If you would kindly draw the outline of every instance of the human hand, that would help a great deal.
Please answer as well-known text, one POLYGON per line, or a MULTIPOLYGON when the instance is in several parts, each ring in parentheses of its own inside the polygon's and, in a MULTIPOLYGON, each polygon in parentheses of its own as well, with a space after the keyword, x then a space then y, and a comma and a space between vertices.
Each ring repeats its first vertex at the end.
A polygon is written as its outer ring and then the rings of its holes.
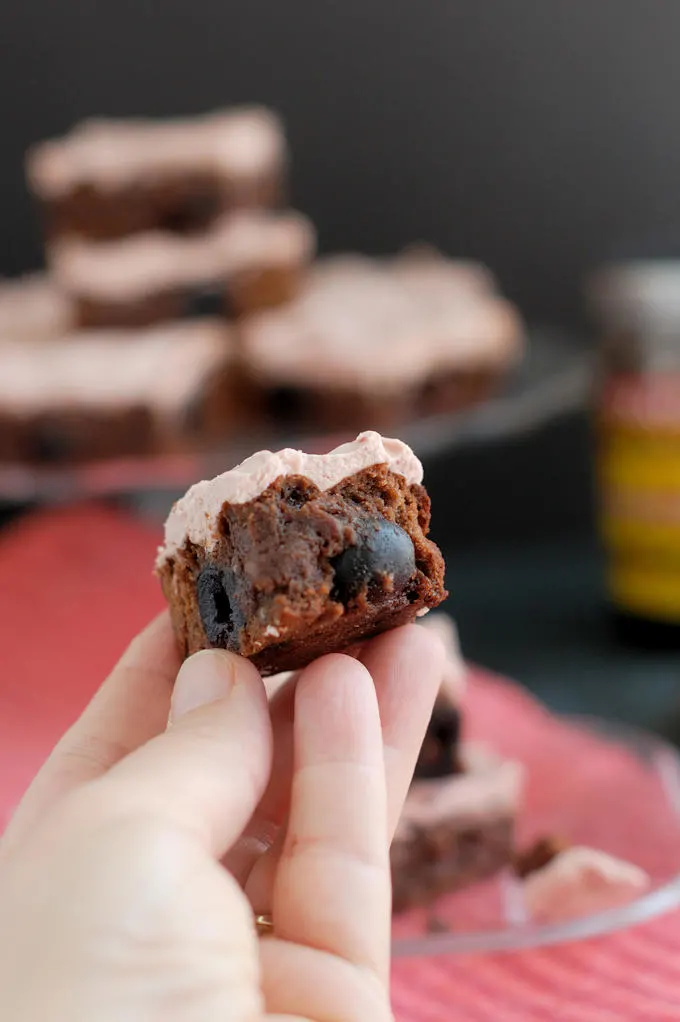
POLYGON ((321 658, 283 686, 268 705, 263 682, 250 662, 232 654, 211 651, 198 654, 180 666, 165 613, 135 640, 80 719, 58 745, 24 799, 0 845, 0 1018, 20 1022, 254 1022, 263 1018, 325 1022, 379 1022, 390 1018, 388 986, 390 927, 389 843, 405 796, 442 673, 444 650, 426 630, 408 625, 367 643, 356 660, 341 654, 321 658), (274 935, 258 939, 252 910, 273 915, 274 935))

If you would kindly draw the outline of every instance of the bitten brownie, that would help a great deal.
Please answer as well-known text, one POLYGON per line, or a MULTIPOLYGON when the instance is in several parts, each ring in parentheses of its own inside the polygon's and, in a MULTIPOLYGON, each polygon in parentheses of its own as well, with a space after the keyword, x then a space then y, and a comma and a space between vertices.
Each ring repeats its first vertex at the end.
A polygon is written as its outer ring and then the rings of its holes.
POLYGON ((173 508, 165 526, 165 543, 158 554, 157 571, 170 609, 177 638, 184 656, 207 647, 226 648, 250 658, 264 675, 300 668, 322 654, 341 650, 355 642, 409 621, 445 599, 443 557, 428 537, 431 501, 421 483, 423 466, 404 443, 368 432, 322 456, 288 449, 275 453, 263 450, 217 478, 196 484, 173 508))

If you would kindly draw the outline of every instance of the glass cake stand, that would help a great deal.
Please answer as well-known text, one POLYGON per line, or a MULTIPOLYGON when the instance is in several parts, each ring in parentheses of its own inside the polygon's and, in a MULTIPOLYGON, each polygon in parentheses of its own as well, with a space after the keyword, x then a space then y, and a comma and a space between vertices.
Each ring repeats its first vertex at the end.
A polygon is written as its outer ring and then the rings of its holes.
MULTIPOLYGON (((486 402, 464 412, 433 416, 394 429, 422 457, 434 456, 464 445, 484 443, 535 428, 546 422, 583 406, 588 394, 592 372, 590 356, 577 339, 558 333, 539 331, 530 337, 526 357, 500 394, 486 402)), ((129 495, 159 491, 182 492, 197 479, 213 477, 258 449, 279 449, 286 446, 324 453, 348 436, 271 431, 258 433, 252 430, 232 438, 222 449, 177 456, 110 460, 80 465, 43 466, 0 462, 0 499, 6 503, 36 501, 55 503, 95 497, 129 495)))
MULTIPOLYGON (((425 956, 518 950, 572 941, 614 932, 652 918, 680 906, 680 753, 658 737, 632 727, 595 718, 572 717, 563 719, 590 737, 596 736, 615 755, 627 758, 627 768, 619 783, 612 786, 611 777, 599 779, 595 771, 587 801, 573 791, 569 780, 572 761, 568 755, 549 763, 557 807, 551 810, 552 831, 568 837, 571 843, 593 845, 636 864, 648 872, 652 883, 644 894, 628 904, 596 914, 543 925, 527 919, 520 884, 509 872, 440 899, 427 910, 417 909, 396 916, 393 923, 393 953, 395 957, 425 956)), ((543 833, 537 820, 522 818, 519 828, 535 834, 543 833)))

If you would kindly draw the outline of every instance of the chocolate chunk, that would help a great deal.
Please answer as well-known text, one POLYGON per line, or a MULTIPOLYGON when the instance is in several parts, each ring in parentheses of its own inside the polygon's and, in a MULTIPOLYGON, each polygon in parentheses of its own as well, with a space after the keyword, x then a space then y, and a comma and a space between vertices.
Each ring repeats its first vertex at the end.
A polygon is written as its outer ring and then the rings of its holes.
POLYGON ((188 319, 217 317, 223 318, 226 314, 227 308, 224 284, 214 282, 207 284, 199 285, 186 291, 182 309, 182 317, 188 319))
POLYGON ((239 609, 237 599, 238 587, 237 578, 234 572, 227 568, 220 568, 206 563, 199 573, 196 584, 197 601, 200 615, 208 642, 212 647, 236 649, 238 644, 238 634, 245 622, 244 616, 239 609))
POLYGON ((461 716, 458 708, 440 699, 435 705, 416 766, 415 776, 423 779, 449 776, 462 771, 458 756, 458 745, 461 727, 461 716))
POLYGON ((374 601, 384 593, 391 593, 403 589, 416 572, 415 552, 412 541, 408 534, 395 523, 384 519, 366 519, 355 524, 356 541, 333 560, 334 576, 334 599, 345 604, 355 598, 363 591, 374 601))

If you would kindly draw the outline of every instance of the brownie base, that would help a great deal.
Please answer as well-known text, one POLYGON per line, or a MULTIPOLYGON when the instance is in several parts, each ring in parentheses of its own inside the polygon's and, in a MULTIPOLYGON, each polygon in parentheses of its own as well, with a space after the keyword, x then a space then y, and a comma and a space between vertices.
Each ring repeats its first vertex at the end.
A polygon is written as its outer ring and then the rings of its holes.
POLYGON ((250 208, 269 208, 281 205, 285 192, 283 167, 255 177, 247 181, 229 181, 213 173, 170 174, 152 183, 139 182, 116 189, 99 189, 83 184, 58 199, 44 202, 44 218, 47 237, 52 240, 69 234, 96 241, 117 240, 139 232, 161 230, 184 234, 202 231, 226 212, 250 208))
POLYGON ((115 302, 78 295, 73 295, 78 326, 84 329, 109 327, 122 328, 146 327, 163 322, 183 318, 193 318, 197 315, 218 315, 228 319, 236 319, 243 315, 284 303, 294 297, 301 285, 303 269, 297 266, 269 266, 239 274, 220 285, 180 289, 174 288, 147 294, 129 301, 115 302))
POLYGON ((250 658, 264 676, 300 668, 324 653, 339 651, 380 632, 415 619, 417 611, 436 606, 445 598, 443 557, 428 537, 430 501, 422 485, 410 485, 384 465, 375 465, 323 492, 302 476, 282 476, 257 498, 241 505, 224 505, 219 519, 217 544, 210 551, 188 544, 160 565, 159 575, 182 655, 186 656, 204 648, 226 648, 250 658))
POLYGON ((264 408, 269 419, 277 424, 311 426, 335 431, 350 432, 356 428, 385 431, 427 416, 463 410, 488 399, 501 384, 505 374, 500 368, 472 371, 456 371, 425 381, 421 387, 395 395, 365 394, 350 390, 316 389, 309 387, 263 385, 254 378, 254 385, 260 389, 264 408))
POLYGON ((34 415, 11 415, 0 408, 0 463, 65 464, 119 458, 181 453, 214 447, 229 436, 236 427, 248 421, 247 390, 231 365, 211 374, 193 395, 170 415, 158 416, 150 407, 132 406, 117 409, 95 408, 56 408, 34 415))
POLYGON ((428 905, 438 897, 493 875, 512 861, 514 848, 514 817, 495 816, 487 821, 445 821, 427 828, 415 828, 402 839, 396 837, 390 851, 393 894, 393 912, 399 912, 412 907, 428 905))
POLYGON ((148 409, 132 407, 116 411, 59 409, 32 416, 13 416, 0 411, 0 462, 15 462, 45 464, 70 463, 151 453, 155 447, 155 433, 153 419, 148 409))

